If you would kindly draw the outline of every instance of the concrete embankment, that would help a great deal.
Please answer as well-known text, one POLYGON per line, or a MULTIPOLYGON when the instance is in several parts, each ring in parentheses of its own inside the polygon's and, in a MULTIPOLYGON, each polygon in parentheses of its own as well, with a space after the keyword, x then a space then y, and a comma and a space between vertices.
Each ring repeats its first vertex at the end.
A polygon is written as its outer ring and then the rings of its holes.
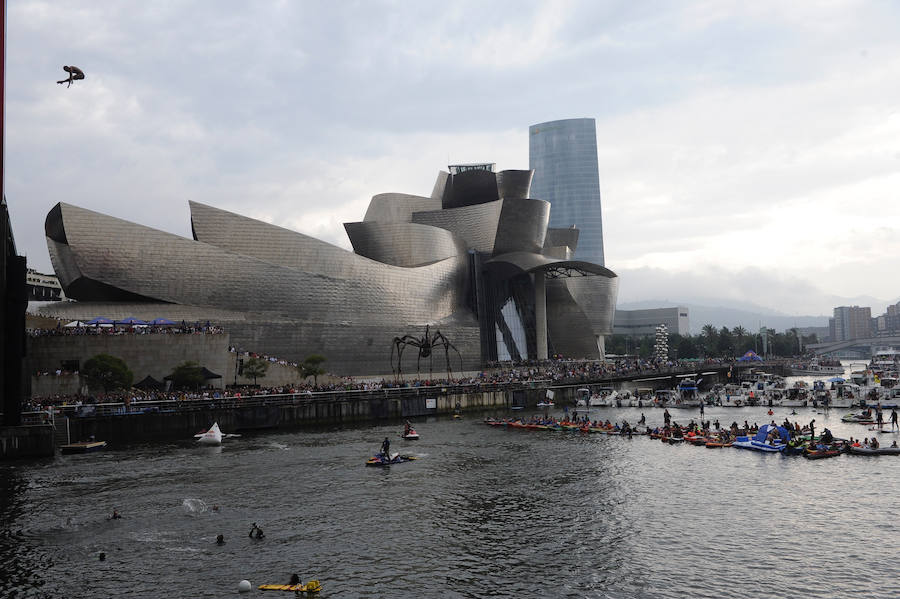
POLYGON ((458 406, 463 412, 514 406, 532 406, 545 396, 546 388, 523 387, 459 392, 438 388, 398 389, 386 391, 331 393, 319 397, 305 394, 260 396, 243 399, 199 400, 172 402, 156 402, 152 405, 133 404, 127 413, 123 404, 106 404, 98 406, 66 407, 55 419, 58 443, 75 442, 93 437, 113 445, 160 440, 187 439, 217 422, 222 430, 229 433, 255 430, 343 424, 453 413, 458 406))
POLYGON ((43 457, 50 457, 54 455, 54 431, 50 425, 26 425, 22 426, 6 426, 0 427, 0 459, 9 459, 43 457))

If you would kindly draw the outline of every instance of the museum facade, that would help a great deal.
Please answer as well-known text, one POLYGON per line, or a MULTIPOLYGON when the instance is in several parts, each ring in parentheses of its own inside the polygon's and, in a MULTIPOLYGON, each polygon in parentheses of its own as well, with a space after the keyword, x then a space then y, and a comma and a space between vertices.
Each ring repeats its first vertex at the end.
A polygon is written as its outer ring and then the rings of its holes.
MULTIPOLYGON (((196 202, 190 202, 192 240, 61 202, 46 215, 45 231, 52 264, 67 297, 77 301, 48 305, 41 312, 60 318, 89 320, 96 317, 211 321, 226 328, 234 346, 296 361, 314 353, 327 357, 327 370, 340 375, 388 374, 396 367, 394 338, 440 332, 459 353, 452 352, 452 370, 474 370, 491 361, 543 358, 556 354, 572 357, 601 357, 604 337, 612 332, 618 281, 614 273, 601 265, 572 259, 580 235, 576 228, 549 228, 551 204, 529 196, 534 170, 494 171, 493 164, 457 165, 439 174, 430 197, 388 192, 374 196, 362 221, 344 224, 353 252, 309 236, 196 202)), ((403 372, 416 372, 416 350, 403 353, 403 372)), ((435 347, 433 371, 445 371, 444 350, 435 347)))

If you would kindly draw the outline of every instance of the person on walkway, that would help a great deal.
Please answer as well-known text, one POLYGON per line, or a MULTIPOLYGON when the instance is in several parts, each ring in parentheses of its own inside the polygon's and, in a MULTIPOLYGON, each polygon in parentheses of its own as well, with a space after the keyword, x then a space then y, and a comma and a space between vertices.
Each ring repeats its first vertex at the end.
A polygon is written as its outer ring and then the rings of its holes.
POLYGON ((86 78, 83 72, 80 68, 73 66, 63 66, 63 70, 69 74, 68 78, 63 80, 57 81, 58 84, 67 83, 67 88, 70 87, 73 82, 77 80, 82 80, 86 78))

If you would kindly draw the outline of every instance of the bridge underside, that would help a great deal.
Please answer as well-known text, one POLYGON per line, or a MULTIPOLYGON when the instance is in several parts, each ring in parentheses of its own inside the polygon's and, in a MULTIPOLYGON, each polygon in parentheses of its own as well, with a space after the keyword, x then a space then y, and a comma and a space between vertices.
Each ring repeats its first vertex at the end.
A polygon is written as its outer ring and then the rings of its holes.
POLYGON ((830 355, 838 353, 869 357, 873 355, 877 348, 891 347, 900 348, 900 336, 886 336, 842 341, 812 344, 805 346, 818 355, 830 355))

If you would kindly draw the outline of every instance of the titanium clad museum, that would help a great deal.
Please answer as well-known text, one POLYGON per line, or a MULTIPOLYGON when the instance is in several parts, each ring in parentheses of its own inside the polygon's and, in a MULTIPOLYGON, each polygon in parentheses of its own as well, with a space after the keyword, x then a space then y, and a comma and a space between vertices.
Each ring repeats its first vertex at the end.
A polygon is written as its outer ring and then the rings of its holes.
MULTIPOLYGON (((601 357, 604 336, 611 333, 618 282, 615 274, 599 264, 572 259, 578 239, 577 228, 549 229, 551 203, 530 197, 533 170, 494 171, 492 164, 455 166, 439 174, 430 197, 388 192, 374 196, 362 221, 344 224, 353 252, 314 238, 203 204, 190 202, 193 240, 64 203, 56 204, 46 217, 45 230, 51 261, 67 298, 78 300, 43 307, 45 315, 86 320, 96 317, 212 321, 229 331, 234 346, 296 361, 314 352, 326 356, 329 370, 339 375, 391 373, 392 340, 403 335, 423 336, 426 325, 441 332, 460 352, 463 370, 477 369, 488 361, 544 358, 553 353, 574 357, 601 357)), ((415 371, 416 351, 404 353, 403 372, 415 371)), ((444 370, 442 355, 434 368, 444 370)), ((460 368, 454 353, 453 370, 460 368)))

